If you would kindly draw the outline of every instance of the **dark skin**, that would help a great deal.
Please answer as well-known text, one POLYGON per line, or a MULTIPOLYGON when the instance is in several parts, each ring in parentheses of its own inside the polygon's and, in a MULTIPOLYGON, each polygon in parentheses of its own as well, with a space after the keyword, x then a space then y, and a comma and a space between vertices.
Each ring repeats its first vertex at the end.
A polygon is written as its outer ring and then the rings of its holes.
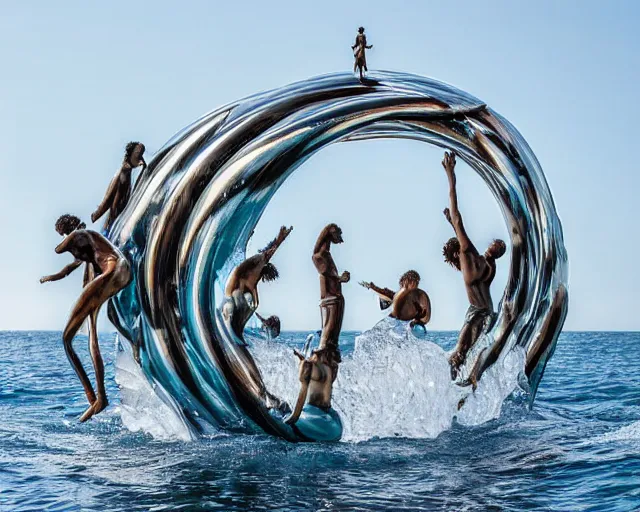
POLYGON ((116 175, 112 180, 102 201, 95 211, 91 216, 91 219, 94 223, 106 213, 108 214, 104 227, 107 230, 111 227, 116 218, 120 215, 125 208, 129 200, 131 192, 131 176, 133 169, 141 165, 146 169, 146 163, 143 157, 145 149, 144 145, 139 143, 134 148, 130 155, 126 156, 120 169, 116 175))
POLYGON ((330 297, 337 297, 342 296, 341 285, 350 281, 350 272, 344 271, 340 276, 330 251, 331 244, 338 244, 343 243, 342 230, 336 226, 329 225, 323 229, 319 236, 315 245, 312 260, 320 276, 320 286, 321 300, 330 297))
POLYGON ((381 288, 377 286, 372 282, 359 282, 360 285, 375 292, 381 298, 392 303, 392 310, 389 316, 402 321, 411 321, 411 327, 418 325, 424 326, 430 321, 431 315, 431 304, 427 293, 419 288, 419 281, 408 280, 403 282, 400 290, 395 292, 387 288, 381 288))
POLYGON ((73 309, 63 333, 63 341, 66 354, 81 382, 90 405, 80 418, 82 423, 101 411, 108 405, 104 381, 104 366, 99 347, 96 322, 100 307, 111 297, 120 291, 130 282, 131 276, 128 264, 120 252, 103 236, 93 231, 82 229, 77 229, 69 234, 55 250, 59 254, 70 252, 75 258, 74 262, 66 266, 60 272, 41 278, 40 283, 61 280, 85 263, 85 285, 79 299, 73 309), (71 342, 83 323, 89 317, 90 331, 90 351, 95 372, 97 396, 77 354, 71 342))
MULTIPOLYGON (((446 152, 442 164, 448 177, 449 184, 450 207, 444 210, 444 216, 453 228, 460 245, 460 249, 457 257, 462 274, 470 304, 484 310, 493 311, 493 305, 490 290, 490 286, 495 276, 496 270, 496 258, 500 257, 503 251, 498 242, 492 243, 483 255, 479 253, 470 239, 464 227, 462 216, 459 210, 456 188, 456 178, 455 171, 456 159, 453 152, 446 152)), ((476 322, 465 325, 460 332, 457 345, 454 352, 450 358, 450 363, 452 367, 452 375, 456 375, 459 368, 465 362, 467 354, 482 333, 481 324, 476 322)))
POLYGON ((366 54, 365 50, 374 47, 371 45, 367 45, 366 35, 364 34, 364 30, 360 30, 356 38, 355 43, 352 47, 352 50, 358 49, 357 53, 355 54, 354 71, 359 70, 359 75, 361 82, 364 78, 363 70, 368 72, 366 61, 366 54))
POLYGON ((276 316, 271 316, 267 318, 262 317, 261 315, 256 312, 256 315, 263 325, 269 332, 272 338, 277 338, 280 333, 280 324, 276 316))

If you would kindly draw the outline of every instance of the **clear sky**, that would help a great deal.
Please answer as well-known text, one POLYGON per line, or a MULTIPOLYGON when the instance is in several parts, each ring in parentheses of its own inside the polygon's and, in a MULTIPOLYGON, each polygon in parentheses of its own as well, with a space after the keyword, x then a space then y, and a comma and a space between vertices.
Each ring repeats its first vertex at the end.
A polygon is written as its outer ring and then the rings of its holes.
MULTIPOLYGON (((364 25, 373 48, 368 55, 369 68, 412 72, 449 82, 485 101, 519 128, 539 158, 555 198, 570 259, 570 312, 564 329, 639 329, 638 198, 640 183, 637 160, 638 85, 640 80, 640 1, 439 2, 370 2, 247 2, 144 2, 28 1, 7 3, 0 18, 0 230, 4 244, 1 258, 3 274, 0 302, 0 329, 62 329, 81 286, 81 271, 61 282, 39 285, 39 276, 58 270, 71 260, 52 251, 60 240, 52 227, 57 216, 70 211, 87 220, 119 166, 126 141, 142 140, 148 148, 147 160, 174 133, 206 111, 244 96, 321 74, 352 69, 351 49, 358 25, 364 25)), ((433 302, 433 329, 459 329, 467 306, 461 276, 441 261, 441 244, 452 234, 440 212, 447 204, 446 178, 440 166, 441 150, 412 141, 372 141, 334 145, 320 152, 296 171, 274 198, 256 230, 254 250, 274 235, 281 224, 294 224, 295 230, 275 258, 283 278, 261 287, 261 311, 280 314, 285 329, 319 329, 318 281, 309 257, 318 231, 329 221, 343 226, 345 243, 334 251, 338 268, 351 271, 353 282, 346 286, 346 329, 365 329, 381 317, 373 296, 355 283, 363 279, 394 288, 400 274, 411 267, 419 271, 433 302)), ((493 237, 506 237, 504 222, 486 187, 468 167, 459 163, 460 206, 473 241, 483 248, 493 237)), ((502 260, 493 290, 496 303, 503 291, 509 258, 502 260)))

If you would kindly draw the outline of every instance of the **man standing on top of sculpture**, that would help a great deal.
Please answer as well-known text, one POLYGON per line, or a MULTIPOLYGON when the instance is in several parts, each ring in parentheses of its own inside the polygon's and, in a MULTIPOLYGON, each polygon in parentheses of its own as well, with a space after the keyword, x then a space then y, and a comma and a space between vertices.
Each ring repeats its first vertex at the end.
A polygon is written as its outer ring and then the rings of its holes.
POLYGON ((357 68, 358 69, 361 82, 364 77, 363 70, 368 71, 366 60, 366 49, 371 49, 373 45, 367 45, 367 41, 364 27, 359 27, 355 42, 351 49, 354 50, 355 63, 354 61, 354 74, 357 68))

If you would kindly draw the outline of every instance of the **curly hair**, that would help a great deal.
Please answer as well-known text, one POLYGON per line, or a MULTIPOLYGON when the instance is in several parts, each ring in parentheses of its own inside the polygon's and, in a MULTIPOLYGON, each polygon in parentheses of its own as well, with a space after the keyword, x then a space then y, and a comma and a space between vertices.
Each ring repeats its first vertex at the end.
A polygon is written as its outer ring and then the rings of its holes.
POLYGON ((444 261, 452 266, 458 270, 461 270, 460 263, 459 255, 460 249, 460 245, 459 240, 455 237, 448 240, 443 247, 443 251, 444 261))
POLYGON ((274 338, 280 334, 281 328, 281 322, 278 316, 273 315, 264 320, 264 324, 269 330, 273 331, 274 338))
POLYGON ((497 259, 501 257, 505 254, 506 250, 506 245, 504 241, 500 239, 494 239, 492 243, 490 244, 490 248, 496 247, 495 248, 495 253, 492 252, 491 256, 495 259, 497 259))
POLYGON ((137 141, 132 141, 126 144, 124 159, 128 161, 136 147, 141 146, 144 152, 145 148, 144 144, 141 143, 137 141))
POLYGON ((421 278, 418 272, 414 270, 409 270, 402 275, 399 280, 399 284, 402 288, 411 283, 419 284, 421 278))
POLYGON ((77 216, 69 214, 64 214, 58 218, 55 224, 55 229, 59 234, 64 236, 69 234, 78 228, 83 229, 85 225, 77 216))
POLYGON ((261 272, 261 278, 263 282, 267 282, 274 281, 279 277, 279 273, 276 267, 271 263, 267 263, 263 268, 261 272))

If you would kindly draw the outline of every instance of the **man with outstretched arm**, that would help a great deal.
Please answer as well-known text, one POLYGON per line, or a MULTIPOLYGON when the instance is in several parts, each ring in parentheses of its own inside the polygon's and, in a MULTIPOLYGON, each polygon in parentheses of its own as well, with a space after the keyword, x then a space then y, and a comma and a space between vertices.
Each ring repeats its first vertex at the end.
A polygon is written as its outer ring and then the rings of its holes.
POLYGON ((460 368, 464 363, 468 353, 482 333, 490 329, 495 319, 490 291, 490 286, 496 274, 496 260, 505 254, 506 246, 502 240, 494 240, 481 256, 467 234, 458 205, 455 170, 456 160, 454 152, 446 152, 442 164, 448 177, 449 185, 450 207, 444 210, 445 217, 453 228, 456 236, 447 241, 443 249, 444 260, 462 273, 470 305, 466 315, 465 322, 459 334, 458 341, 450 359, 452 378, 456 378, 460 368))

